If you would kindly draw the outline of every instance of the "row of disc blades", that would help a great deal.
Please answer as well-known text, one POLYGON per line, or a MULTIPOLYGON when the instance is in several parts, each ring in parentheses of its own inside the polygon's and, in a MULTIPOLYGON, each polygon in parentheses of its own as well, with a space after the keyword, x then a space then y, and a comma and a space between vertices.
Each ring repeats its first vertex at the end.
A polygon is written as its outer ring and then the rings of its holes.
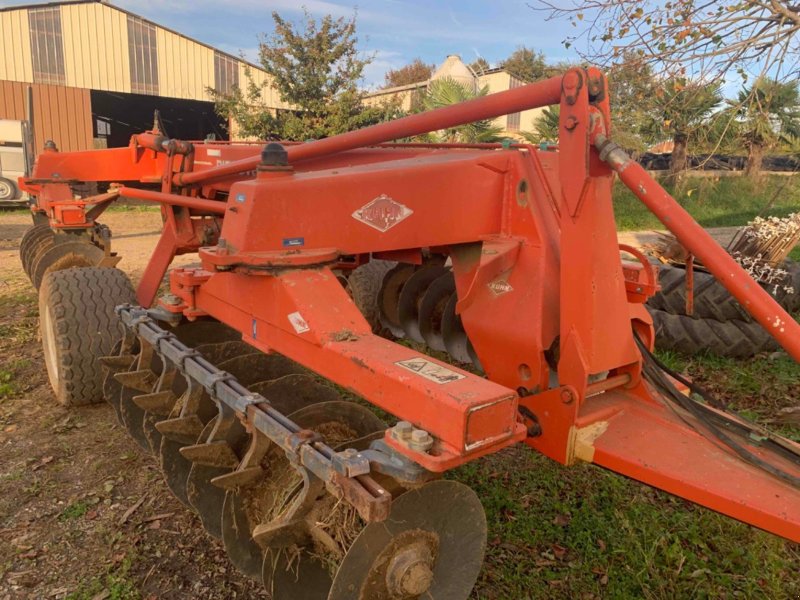
MULTIPOLYGON (((284 451, 222 404, 213 400, 202 387, 186 376, 144 342, 130 337, 117 345, 114 355, 101 359, 105 367, 104 394, 124 428, 141 447, 156 456, 169 489, 183 503, 195 511, 209 534, 222 541, 231 560, 246 575, 261 580, 274 599, 414 598, 438 588, 459 593, 440 597, 466 598, 478 572, 485 542, 485 517, 473 492, 459 483, 438 481, 401 495, 393 503, 390 521, 365 527, 352 507, 326 492, 324 484, 303 469, 292 466, 284 451), (420 507, 443 494, 451 495, 450 508, 463 517, 465 511, 474 513, 473 526, 460 525, 468 552, 460 550, 451 558, 443 554, 441 528, 453 526, 451 510, 420 511, 420 507), (394 554, 376 566, 376 548, 394 554), (390 569, 385 563, 396 554, 406 559, 390 569), (386 535, 386 527, 394 523, 400 538, 386 535), (443 568, 463 575, 454 580, 443 568)), ((382 435, 387 425, 361 404, 343 400, 335 389, 320 378, 280 355, 265 355, 242 343, 234 331, 215 322, 197 322, 176 327, 173 334, 250 391, 269 398, 271 405, 303 428, 317 431, 334 450, 348 448, 363 449, 382 435)))
POLYGON ((84 237, 65 234, 56 234, 48 224, 37 224, 26 231, 20 243, 19 253, 23 269, 36 289, 40 287, 46 273, 52 270, 58 270, 74 267, 96 266, 105 258, 103 250, 92 244, 84 237))
POLYGON ((381 324, 395 337, 408 339, 425 344, 433 350, 448 353, 453 360, 461 363, 472 364, 480 368, 479 362, 462 324, 460 316, 456 314, 457 295, 454 276, 450 267, 439 263, 416 265, 405 263, 398 263, 384 274, 377 300, 381 324))

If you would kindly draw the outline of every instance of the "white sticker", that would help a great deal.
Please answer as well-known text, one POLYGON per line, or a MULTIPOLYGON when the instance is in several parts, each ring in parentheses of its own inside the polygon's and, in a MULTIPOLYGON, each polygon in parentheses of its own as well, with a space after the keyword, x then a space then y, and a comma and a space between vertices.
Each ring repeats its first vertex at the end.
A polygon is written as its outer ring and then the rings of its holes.
POLYGON ((207 154, 208 156, 219 157, 221 156, 221 150, 217 149, 213 149, 209 148, 208 150, 207 148, 207 154))
POLYGON ((288 319, 294 329, 298 334, 307 332, 311 329, 307 323, 299 312, 296 312, 288 314, 288 319))
POLYGON ((439 384, 444 384, 466 378, 465 375, 454 371, 431 361, 419 357, 396 362, 395 364, 429 380, 439 384))

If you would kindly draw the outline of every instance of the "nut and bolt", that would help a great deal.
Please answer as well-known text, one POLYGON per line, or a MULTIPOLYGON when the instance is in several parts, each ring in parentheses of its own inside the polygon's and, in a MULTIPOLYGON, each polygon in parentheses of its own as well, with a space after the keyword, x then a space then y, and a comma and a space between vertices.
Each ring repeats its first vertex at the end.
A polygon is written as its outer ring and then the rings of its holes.
POLYGON ((177 296, 171 293, 166 293, 162 298, 162 302, 167 305, 176 306, 181 304, 181 299, 177 296))
POLYGON ((565 128, 569 131, 570 131, 574 130, 577 126, 578 124, 578 120, 573 116, 569 116, 566 120, 565 124, 565 128))
POLYGON ((574 398, 573 394, 570 390, 566 389, 564 389, 561 393, 561 399, 564 404, 569 404, 573 402, 574 398))
POLYGON ((399 421, 391 430, 391 434, 392 438, 400 442, 405 446, 413 450, 421 452, 427 452, 433 445, 433 437, 425 430, 415 428, 412 423, 405 421, 399 421))

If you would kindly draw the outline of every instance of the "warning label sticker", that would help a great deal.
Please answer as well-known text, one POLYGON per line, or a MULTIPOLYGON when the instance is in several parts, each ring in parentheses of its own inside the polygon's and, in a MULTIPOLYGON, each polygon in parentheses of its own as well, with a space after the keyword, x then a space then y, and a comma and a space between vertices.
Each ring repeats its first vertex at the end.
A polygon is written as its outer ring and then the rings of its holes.
POLYGON ((466 378, 465 375, 449 369, 443 366, 420 357, 419 357, 396 362, 395 364, 429 380, 439 384, 444 384, 466 378))
POLYGON ((296 312, 288 314, 288 319, 295 330, 298 334, 306 332, 310 330, 310 328, 307 323, 299 312, 296 312))

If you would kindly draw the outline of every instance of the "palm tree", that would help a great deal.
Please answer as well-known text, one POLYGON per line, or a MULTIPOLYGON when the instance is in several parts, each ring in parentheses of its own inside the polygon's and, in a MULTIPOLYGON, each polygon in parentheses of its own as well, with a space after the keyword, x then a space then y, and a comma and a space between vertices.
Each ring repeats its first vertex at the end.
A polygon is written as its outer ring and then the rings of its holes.
MULTIPOLYGON (((422 110, 432 110, 484 96, 488 94, 488 86, 476 90, 460 82, 450 78, 441 78, 431 82, 421 99, 422 110)), ((503 129, 493 124, 492 120, 483 120, 439 131, 425 136, 427 140, 440 143, 471 143, 494 142, 501 141, 503 129)))
POLYGON ((687 161, 687 148, 695 133, 703 127, 709 116, 721 101, 720 88, 718 84, 707 84, 687 81, 683 79, 670 79, 662 86, 657 88, 655 100, 656 104, 657 119, 650 127, 654 137, 668 133, 673 141, 673 149, 670 164, 670 171, 673 176, 686 169, 687 161))
POLYGON ((560 104, 544 108, 534 122, 534 131, 525 131, 520 133, 523 138, 530 143, 537 144, 543 142, 557 142, 559 137, 560 104))
POLYGON ((739 138, 748 150, 748 156, 745 173, 753 177, 759 176, 765 151, 775 146, 780 140, 800 135, 800 95, 797 82, 781 82, 767 78, 761 78, 750 87, 739 92, 737 102, 731 107, 737 119, 739 138))

